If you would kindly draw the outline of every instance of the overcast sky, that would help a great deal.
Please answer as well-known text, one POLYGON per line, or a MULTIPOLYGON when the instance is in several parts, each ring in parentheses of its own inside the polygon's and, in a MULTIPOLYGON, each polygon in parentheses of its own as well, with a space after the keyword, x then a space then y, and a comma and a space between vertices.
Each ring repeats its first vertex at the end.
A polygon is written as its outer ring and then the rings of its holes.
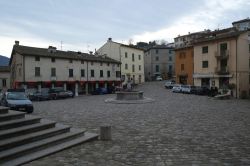
POLYGON ((114 41, 122 42, 127 44, 130 39, 135 43, 139 41, 165 40, 169 42, 173 42, 173 38, 179 34, 181 35, 206 29, 224 28, 230 27, 232 22, 238 20, 250 17, 250 0, 197 0, 195 1, 187 0, 100 0, 8 0, 0 0, 0 54, 9 57, 15 40, 19 40, 21 45, 40 47, 46 48, 50 45, 55 46, 59 49, 65 50, 80 51, 84 52, 91 51, 102 46, 106 42, 107 38, 112 37, 114 41))

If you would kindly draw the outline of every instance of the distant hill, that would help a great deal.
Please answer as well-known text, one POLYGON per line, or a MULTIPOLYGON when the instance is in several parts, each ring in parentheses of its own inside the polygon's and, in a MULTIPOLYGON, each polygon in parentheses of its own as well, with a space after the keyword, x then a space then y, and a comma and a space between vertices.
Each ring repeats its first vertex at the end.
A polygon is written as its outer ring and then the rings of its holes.
POLYGON ((8 66, 9 62, 9 58, 4 56, 0 55, 0 66, 8 66))

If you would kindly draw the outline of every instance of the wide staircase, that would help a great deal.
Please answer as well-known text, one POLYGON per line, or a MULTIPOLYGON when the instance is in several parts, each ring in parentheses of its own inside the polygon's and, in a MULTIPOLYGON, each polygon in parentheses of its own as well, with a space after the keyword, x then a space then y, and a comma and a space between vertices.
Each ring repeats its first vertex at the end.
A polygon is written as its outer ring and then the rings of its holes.
POLYGON ((28 115, 23 112, 14 111, 10 110, 6 107, 0 107, 0 165, 8 166, 20 165, 51 154, 84 142, 99 138, 97 134, 90 133, 83 130, 75 129, 65 125, 59 124, 53 121, 42 119, 39 117, 28 115))

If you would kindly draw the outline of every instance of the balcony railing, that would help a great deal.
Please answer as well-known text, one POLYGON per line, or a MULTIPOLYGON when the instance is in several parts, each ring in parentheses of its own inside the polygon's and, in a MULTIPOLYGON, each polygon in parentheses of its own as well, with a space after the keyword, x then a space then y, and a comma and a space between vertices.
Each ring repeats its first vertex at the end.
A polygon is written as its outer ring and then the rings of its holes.
POLYGON ((229 50, 225 50, 223 51, 218 51, 220 52, 216 51, 215 52, 215 56, 217 59, 218 60, 228 59, 229 57, 229 50))
POLYGON ((229 71, 228 66, 223 66, 221 67, 220 68, 218 67, 215 68, 215 73, 220 74, 229 74, 229 71))

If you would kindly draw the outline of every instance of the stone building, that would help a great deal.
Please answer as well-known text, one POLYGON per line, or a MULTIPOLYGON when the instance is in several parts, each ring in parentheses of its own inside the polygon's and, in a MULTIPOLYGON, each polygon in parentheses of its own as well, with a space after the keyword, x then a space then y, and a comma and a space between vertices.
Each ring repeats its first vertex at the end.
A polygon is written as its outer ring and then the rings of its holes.
POLYGON ((120 62, 105 56, 99 55, 88 54, 79 52, 67 51, 62 51, 58 50, 54 47, 50 46, 47 48, 41 48, 18 45, 20 44, 17 40, 12 51, 10 62, 10 71, 11 79, 10 83, 12 88, 36 88, 39 90, 42 88, 62 87, 66 90, 71 90, 75 92, 76 96, 80 93, 86 93, 90 92, 99 87, 107 87, 113 85, 120 85, 120 62))
POLYGON ((162 76, 163 79, 169 79, 173 77, 174 75, 175 67, 175 58, 174 47, 171 47, 163 45, 156 45, 158 46, 151 47, 146 50, 144 54, 144 67, 145 79, 146 81, 150 81, 155 80, 156 77, 158 76, 162 76))
POLYGON ((233 89, 233 95, 238 98, 243 96, 250 95, 250 30, 239 31, 235 28, 229 28, 221 30, 217 30, 210 33, 205 37, 198 39, 194 43, 194 84, 197 86, 204 86, 222 88, 229 88, 233 89))
POLYGON ((110 37, 107 42, 100 48, 97 51, 98 54, 105 55, 122 63, 120 68, 121 72, 121 79, 125 84, 128 80, 132 80, 134 84, 139 84, 143 83, 145 79, 144 76, 144 50, 131 45, 132 46, 114 42, 110 37))
POLYGON ((10 70, 9 66, 0 66, 0 92, 3 90, 4 91, 10 88, 10 70))

